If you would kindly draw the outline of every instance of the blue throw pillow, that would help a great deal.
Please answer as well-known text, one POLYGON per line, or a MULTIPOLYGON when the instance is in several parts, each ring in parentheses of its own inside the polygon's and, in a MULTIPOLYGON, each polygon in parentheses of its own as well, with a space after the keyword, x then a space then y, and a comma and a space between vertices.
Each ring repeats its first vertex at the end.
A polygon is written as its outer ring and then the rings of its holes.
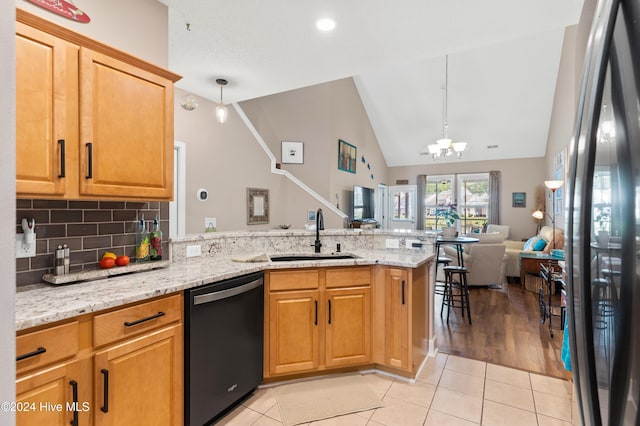
POLYGON ((535 236, 530 238, 524 243, 523 250, 533 250, 533 247, 536 242, 538 239, 539 238, 535 236))
POLYGON ((547 243, 543 238, 541 238, 537 241, 536 241, 533 247, 533 250, 536 251, 543 251, 547 243))

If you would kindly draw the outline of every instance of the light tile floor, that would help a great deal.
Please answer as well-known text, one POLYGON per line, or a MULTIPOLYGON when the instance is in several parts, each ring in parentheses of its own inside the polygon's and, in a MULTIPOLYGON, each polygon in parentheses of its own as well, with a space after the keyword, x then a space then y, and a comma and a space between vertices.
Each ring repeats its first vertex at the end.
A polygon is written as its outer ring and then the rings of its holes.
MULTIPOLYGON (((381 374, 366 374, 365 378, 371 388, 382 400, 384 407, 373 410, 312 422, 311 426, 356 426, 373 425, 399 426, 420 425, 436 426, 479 425, 556 426, 571 425, 572 406, 571 402, 572 392, 571 384, 566 381, 492 364, 440 353, 435 359, 429 359, 415 383, 381 374)), ((255 425, 276 426, 282 424, 273 388, 262 388, 220 421, 218 425, 255 425)))

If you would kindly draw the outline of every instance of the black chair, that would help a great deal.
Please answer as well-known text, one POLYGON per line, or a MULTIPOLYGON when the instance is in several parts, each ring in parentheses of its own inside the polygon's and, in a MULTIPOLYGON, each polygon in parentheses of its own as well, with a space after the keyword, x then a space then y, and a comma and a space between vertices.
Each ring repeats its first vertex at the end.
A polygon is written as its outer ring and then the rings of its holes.
POLYGON ((466 309, 469 324, 471 324, 470 302, 467 278, 468 269, 466 267, 454 266, 445 266, 443 270, 445 274, 444 291, 443 299, 441 307, 441 317, 442 317, 444 306, 447 306, 447 322, 448 324, 450 311, 458 306, 460 307, 463 318, 464 318, 466 309), (457 275, 457 280, 453 278, 457 275))
POLYGON ((445 292, 445 286, 444 282, 437 280, 438 271, 438 267, 443 264, 443 267, 447 267, 453 260, 447 257, 441 256, 437 258, 435 274, 435 279, 434 294, 444 296, 445 292))

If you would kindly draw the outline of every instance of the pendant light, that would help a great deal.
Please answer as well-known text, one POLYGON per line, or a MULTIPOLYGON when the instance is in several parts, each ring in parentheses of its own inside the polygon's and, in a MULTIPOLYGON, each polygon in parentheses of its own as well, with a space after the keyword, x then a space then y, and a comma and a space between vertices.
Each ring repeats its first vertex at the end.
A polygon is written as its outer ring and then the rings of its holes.
POLYGON ((180 98, 180 104, 182 108, 188 111, 192 111, 196 109, 198 106, 198 104, 195 97, 192 93, 189 92, 185 94, 180 98))
POLYGON ((222 78, 217 78, 216 82, 220 87, 220 102, 216 108, 216 118, 219 123, 226 123, 228 116, 228 111, 227 107, 223 103, 223 87, 227 85, 228 81, 222 78))
POLYGON ((462 154, 468 144, 465 142, 455 142, 448 137, 448 54, 445 57, 445 83, 443 87, 444 92, 443 101, 443 137, 437 140, 435 143, 428 145, 428 152, 432 157, 433 160, 454 156, 458 159, 462 158, 462 154))

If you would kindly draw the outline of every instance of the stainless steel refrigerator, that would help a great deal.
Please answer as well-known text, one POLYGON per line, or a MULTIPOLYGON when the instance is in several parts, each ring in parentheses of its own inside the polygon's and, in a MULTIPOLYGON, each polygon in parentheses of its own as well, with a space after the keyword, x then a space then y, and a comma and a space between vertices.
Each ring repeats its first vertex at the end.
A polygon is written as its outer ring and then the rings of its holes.
POLYGON ((603 0, 598 2, 587 48, 574 137, 570 147, 567 199, 565 206, 568 289, 569 341, 574 388, 582 424, 589 425, 640 425, 638 411, 640 388, 640 88, 640 0, 603 0))

